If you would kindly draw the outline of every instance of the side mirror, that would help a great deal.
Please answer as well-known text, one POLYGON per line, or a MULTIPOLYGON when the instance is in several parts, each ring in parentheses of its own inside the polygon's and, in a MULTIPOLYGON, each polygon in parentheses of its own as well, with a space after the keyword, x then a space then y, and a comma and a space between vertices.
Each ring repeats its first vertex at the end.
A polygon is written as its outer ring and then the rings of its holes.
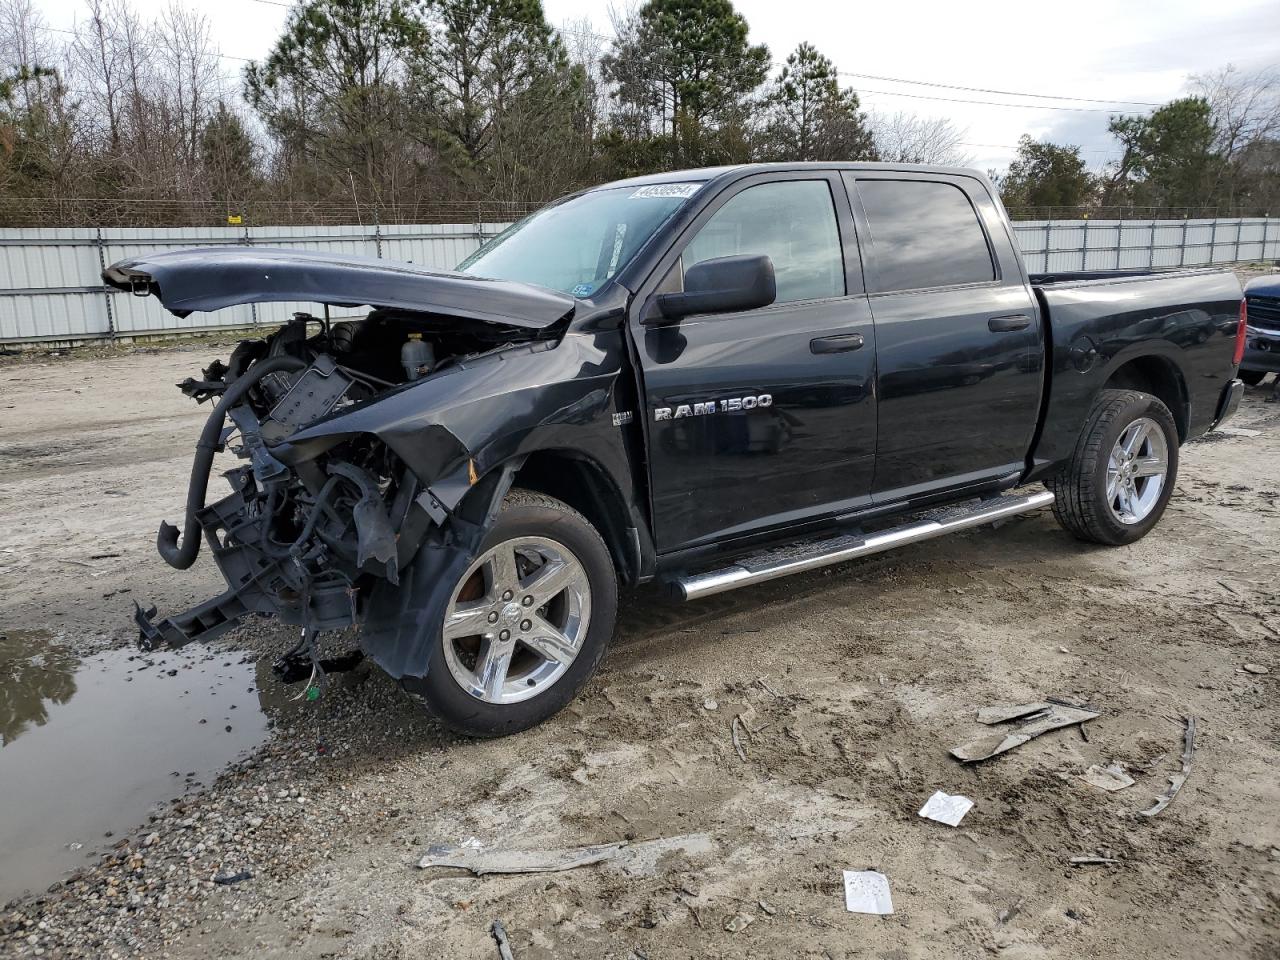
POLYGON ((683 292, 661 294, 656 298, 661 315, 646 319, 646 323, 657 325, 673 322, 693 314, 734 312, 754 309, 772 304, 777 296, 773 263, 767 255, 736 255, 697 262, 685 272, 683 292))

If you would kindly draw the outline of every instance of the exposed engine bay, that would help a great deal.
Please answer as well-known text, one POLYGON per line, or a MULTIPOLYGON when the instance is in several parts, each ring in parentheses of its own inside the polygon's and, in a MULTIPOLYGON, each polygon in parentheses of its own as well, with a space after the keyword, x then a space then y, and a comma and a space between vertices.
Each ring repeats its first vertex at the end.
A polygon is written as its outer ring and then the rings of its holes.
POLYGON ((177 646, 222 635, 248 613, 271 614, 302 628, 302 640, 276 667, 286 681, 304 676, 309 661, 313 678, 336 664, 317 659, 315 636, 320 631, 364 624, 375 593, 397 587, 429 532, 443 524, 451 512, 423 487, 422 480, 376 435, 361 432, 303 446, 289 442, 300 430, 441 374, 456 365, 554 335, 550 332, 395 310, 375 309, 363 319, 334 322, 301 313, 268 338, 241 340, 226 362, 219 361, 178 385, 186 396, 215 405, 196 448, 183 530, 164 522, 156 546, 169 565, 184 570, 195 562, 203 539, 228 582, 228 591, 180 615, 156 621, 154 609, 136 611, 143 647, 177 646), (206 498, 214 456, 228 450, 245 463, 224 473, 232 493, 207 505, 206 498))

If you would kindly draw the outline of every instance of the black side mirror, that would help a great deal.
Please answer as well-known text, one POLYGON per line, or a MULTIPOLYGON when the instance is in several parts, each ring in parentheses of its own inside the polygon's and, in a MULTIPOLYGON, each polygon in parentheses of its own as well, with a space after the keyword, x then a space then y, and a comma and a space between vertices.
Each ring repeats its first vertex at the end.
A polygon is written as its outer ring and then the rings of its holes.
POLYGON ((656 299, 662 315, 646 318, 645 322, 657 325, 672 322, 693 314, 733 312, 754 309, 772 304, 776 297, 776 284, 773 263, 767 255, 736 255, 697 262, 685 272, 683 292, 660 294, 656 299))

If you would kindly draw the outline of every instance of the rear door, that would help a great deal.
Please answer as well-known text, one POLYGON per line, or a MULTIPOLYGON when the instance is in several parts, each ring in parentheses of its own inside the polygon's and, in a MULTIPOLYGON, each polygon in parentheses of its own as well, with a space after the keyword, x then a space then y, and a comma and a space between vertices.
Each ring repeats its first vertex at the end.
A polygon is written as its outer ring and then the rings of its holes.
POLYGON ((632 318, 643 378, 656 535, 660 553, 690 548, 869 504, 875 446, 874 332, 864 292, 851 213, 839 176, 832 171, 759 174, 729 185, 692 222, 654 274, 661 279, 649 293, 681 290, 684 271, 701 260, 740 254, 766 254, 774 261, 778 297, 772 305, 755 310, 690 316, 671 326, 643 326, 632 318))
POLYGON ((1022 470, 1037 423, 1042 386, 1044 347, 1039 312, 1002 214, 978 180, 962 176, 893 172, 845 174, 861 236, 877 345, 877 448, 872 500, 890 501, 1006 476, 1022 470))

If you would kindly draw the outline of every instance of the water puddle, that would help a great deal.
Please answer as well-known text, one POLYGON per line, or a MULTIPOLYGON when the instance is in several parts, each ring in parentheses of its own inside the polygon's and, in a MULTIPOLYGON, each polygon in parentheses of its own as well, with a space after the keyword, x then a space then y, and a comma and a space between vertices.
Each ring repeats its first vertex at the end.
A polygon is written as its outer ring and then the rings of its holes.
MULTIPOLYGON (((79 657, 41 631, 6 631, 0 638, 0 865, 0 904, 25 892, 40 893, 53 882, 110 849, 116 837, 144 822, 151 809, 213 779, 221 768, 265 740, 269 724, 254 663, 233 652, 214 653, 206 649, 142 655, 128 648, 79 657)), ((262 688, 274 686, 264 675, 262 688)))

